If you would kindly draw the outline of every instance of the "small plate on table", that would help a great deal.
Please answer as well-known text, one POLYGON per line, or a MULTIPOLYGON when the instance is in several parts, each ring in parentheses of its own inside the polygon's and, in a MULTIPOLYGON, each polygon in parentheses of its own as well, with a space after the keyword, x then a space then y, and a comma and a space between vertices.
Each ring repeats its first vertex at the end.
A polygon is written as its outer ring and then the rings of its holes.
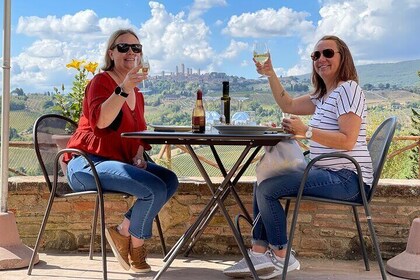
POLYGON ((150 127, 154 128, 154 131, 163 132, 188 132, 192 130, 192 127, 190 126, 171 125, 161 125, 149 124, 150 127))
POLYGON ((218 130, 219 134, 239 134, 256 135, 260 135, 262 134, 269 129, 267 126, 249 125, 215 125, 212 127, 218 130))

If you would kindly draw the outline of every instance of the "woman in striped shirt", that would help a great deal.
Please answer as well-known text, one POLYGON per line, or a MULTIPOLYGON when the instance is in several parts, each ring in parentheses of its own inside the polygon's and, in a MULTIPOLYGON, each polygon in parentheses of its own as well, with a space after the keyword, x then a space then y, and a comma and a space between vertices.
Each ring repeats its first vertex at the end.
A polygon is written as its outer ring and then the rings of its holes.
MULTIPOLYGON (((339 38, 335 36, 325 36, 318 41, 311 56, 313 62, 312 81, 315 90, 310 94, 293 98, 287 93, 276 74, 273 68, 270 57, 263 65, 255 61, 258 73, 267 75, 272 92, 275 100, 283 112, 293 114, 290 118, 282 120, 284 131, 300 136, 304 136, 309 139, 310 150, 312 158, 324 153, 339 152, 347 154, 355 158, 361 166, 366 190, 369 190, 373 175, 370 155, 367 149, 366 138, 366 122, 367 112, 365 96, 358 83, 358 77, 350 51, 346 44, 339 38), (309 124, 305 124, 297 115, 312 115, 309 124)), ((249 252, 250 257, 257 271, 269 271, 273 266, 275 271, 259 278, 263 279, 269 279, 281 274, 287 245, 286 217, 283 209, 278 199, 282 197, 297 194, 303 173, 301 170, 263 180, 254 190, 254 216, 261 212, 261 217, 253 228, 252 248, 249 252)), ((317 162, 309 173, 308 180, 305 186, 304 195, 308 195, 352 201, 362 201, 358 186, 358 177, 355 172, 354 166, 344 159, 327 159, 317 162)), ((250 271, 243 260, 226 270, 225 274, 233 276, 250 271)), ((300 263, 291 255, 288 270, 299 269, 300 263)))

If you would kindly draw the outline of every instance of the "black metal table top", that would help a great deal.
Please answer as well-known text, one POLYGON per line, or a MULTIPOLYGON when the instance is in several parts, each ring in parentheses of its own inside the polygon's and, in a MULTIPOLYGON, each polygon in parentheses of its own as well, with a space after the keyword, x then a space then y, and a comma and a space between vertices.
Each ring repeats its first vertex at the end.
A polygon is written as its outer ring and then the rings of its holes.
POLYGON ((120 134, 122 137, 133 138, 139 138, 151 144, 184 144, 195 145, 199 144, 214 145, 240 145, 263 146, 272 146, 283 140, 291 139, 294 135, 285 133, 263 134, 222 134, 211 132, 200 133, 184 132, 171 132, 149 131, 139 131, 137 132, 128 132, 120 134))

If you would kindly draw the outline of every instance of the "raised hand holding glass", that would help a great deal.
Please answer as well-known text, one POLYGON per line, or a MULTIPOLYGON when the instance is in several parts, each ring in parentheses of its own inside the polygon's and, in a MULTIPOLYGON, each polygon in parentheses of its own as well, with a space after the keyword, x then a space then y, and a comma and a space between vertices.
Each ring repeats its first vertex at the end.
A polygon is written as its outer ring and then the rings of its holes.
MULTIPOLYGON (((262 65, 263 64, 268 60, 269 56, 269 50, 266 43, 256 42, 254 44, 253 52, 253 56, 255 60, 256 61, 262 65)), ((265 77, 269 77, 269 76, 264 74, 259 77, 261 78, 265 77)))

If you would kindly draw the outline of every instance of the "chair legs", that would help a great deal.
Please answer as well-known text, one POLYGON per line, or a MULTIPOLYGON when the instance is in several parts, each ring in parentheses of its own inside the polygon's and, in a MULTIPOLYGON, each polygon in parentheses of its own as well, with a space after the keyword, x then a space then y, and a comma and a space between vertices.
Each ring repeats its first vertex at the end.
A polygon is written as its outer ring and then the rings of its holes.
POLYGON ((239 236, 240 238, 242 243, 244 244, 244 242, 240 227, 240 220, 241 218, 248 222, 251 226, 255 224, 255 219, 254 222, 248 220, 246 216, 242 214, 239 214, 235 216, 234 220, 234 224, 236 228, 237 232, 238 230, 239 236))
POLYGON ((167 254, 167 250, 165 242, 161 225, 160 220, 158 215, 156 215, 155 220, 157 227, 161 243, 162 248, 163 256, 166 256, 167 254))
POLYGON ((35 259, 38 252, 41 240, 45 230, 46 224, 48 220, 51 209, 54 201, 55 193, 51 192, 47 207, 42 221, 40 230, 35 244, 30 262, 28 268, 27 274, 31 276, 31 274, 34 264, 35 259))
MULTIPOLYGON (((95 202, 94 215, 92 225, 92 229, 90 245, 89 256, 90 259, 93 259, 94 246, 96 233, 96 228, 98 220, 98 214, 100 207, 100 200, 98 195, 95 202)), ((106 263, 106 249, 105 228, 105 223, 104 214, 101 209, 101 246, 103 263, 104 279, 106 279, 107 264, 106 263)), ((164 256, 167 254, 167 250, 160 221, 158 214, 155 218, 155 220, 157 227, 162 247, 162 251, 164 256)))
MULTIPOLYGON (((376 234, 374 230, 373 224, 370 213, 369 205, 364 205, 368 226, 371 236, 376 255, 380 269, 382 278, 383 280, 387 280, 385 269, 377 240, 376 234)), ((355 206, 352 206, 358 232, 359 238, 361 244, 364 261, 367 272, 370 270, 366 249, 364 242, 357 210, 355 206)), ((298 197, 296 201, 295 206, 294 212, 290 229, 288 244, 291 245, 293 242, 294 235, 296 226, 301 199, 298 197)), ((291 250, 291 246, 287 246, 286 256, 285 258, 284 267, 288 267, 290 256, 291 250)), ((287 273, 287 269, 284 269, 282 275, 282 280, 286 280, 287 273)), ((286 206, 287 211, 288 207, 289 200, 288 200, 286 206)))
POLYGON ((93 259, 93 255, 95 242, 96 231, 98 216, 99 201, 99 197, 97 195, 95 203, 94 214, 92 224, 92 228, 90 244, 89 253, 89 259, 91 260, 93 259))
POLYGON ((96 210, 96 205, 100 204, 99 205, 100 216, 101 234, 101 251, 102 255, 103 273, 103 279, 106 280, 107 278, 107 268, 106 251, 106 247, 105 226, 105 219, 104 202, 102 194, 98 194, 97 197, 97 202, 95 206, 95 212, 96 210))
POLYGON ((382 277, 383 280, 385 280, 387 279, 385 269, 382 258, 381 254, 377 240, 373 225, 371 218, 368 218, 368 226, 371 234, 372 240, 373 245, 375 250, 376 256, 380 269, 382 277))
MULTIPOLYGON (((296 226, 298 215, 299 208, 300 206, 302 193, 299 193, 297 197, 295 204, 295 207, 292 219, 290 230, 288 243, 284 265, 284 267, 282 275, 282 280, 286 280, 287 272, 287 268, 289 263, 290 257, 293 241, 296 226)), ((288 212, 288 210, 290 205, 290 200, 287 200, 286 204, 286 208, 288 212)))
POLYGON ((373 225, 372 218, 370 212, 369 205, 364 205, 368 226, 371 236, 373 245, 375 250, 376 256, 380 269, 382 277, 383 280, 387 280, 385 268, 383 262, 382 257, 377 240, 376 233, 373 225))
POLYGON ((107 279, 107 270, 106 249, 105 226, 105 218, 103 197, 101 200, 99 193, 96 197, 95 201, 94 214, 92 223, 92 227, 90 244, 89 255, 89 259, 92 260, 94 251, 96 233, 96 229, 98 221, 98 214, 100 214, 100 221, 101 243, 101 247, 103 278, 105 280, 107 279))
MULTIPOLYGON (((107 278, 106 246, 105 229, 105 219, 104 204, 103 197, 101 200, 100 195, 97 195, 95 203, 94 214, 92 225, 91 239, 90 242, 89 259, 93 259, 94 246, 96 233, 96 228, 98 220, 98 214, 100 214, 101 238, 101 251, 102 255, 103 275, 103 279, 106 280, 107 278)), ((27 274, 31 275, 33 268, 36 256, 38 252, 45 229, 52 207, 54 201, 55 193, 51 192, 47 207, 44 215, 39 233, 35 244, 30 262, 28 268, 27 274)), ((158 215, 155 218, 164 256, 167 254, 167 251, 162 229, 160 221, 158 215)))
POLYGON ((366 271, 370 271, 370 268, 367 254, 366 247, 364 242, 363 235, 360 224, 360 222, 356 207, 354 206, 352 206, 352 208, 355 220, 359 238, 360 246, 361 246, 362 254, 364 260, 366 271))
POLYGON ((286 199, 285 210, 285 215, 287 218, 288 214, 289 209, 291 200, 290 199, 286 199))

